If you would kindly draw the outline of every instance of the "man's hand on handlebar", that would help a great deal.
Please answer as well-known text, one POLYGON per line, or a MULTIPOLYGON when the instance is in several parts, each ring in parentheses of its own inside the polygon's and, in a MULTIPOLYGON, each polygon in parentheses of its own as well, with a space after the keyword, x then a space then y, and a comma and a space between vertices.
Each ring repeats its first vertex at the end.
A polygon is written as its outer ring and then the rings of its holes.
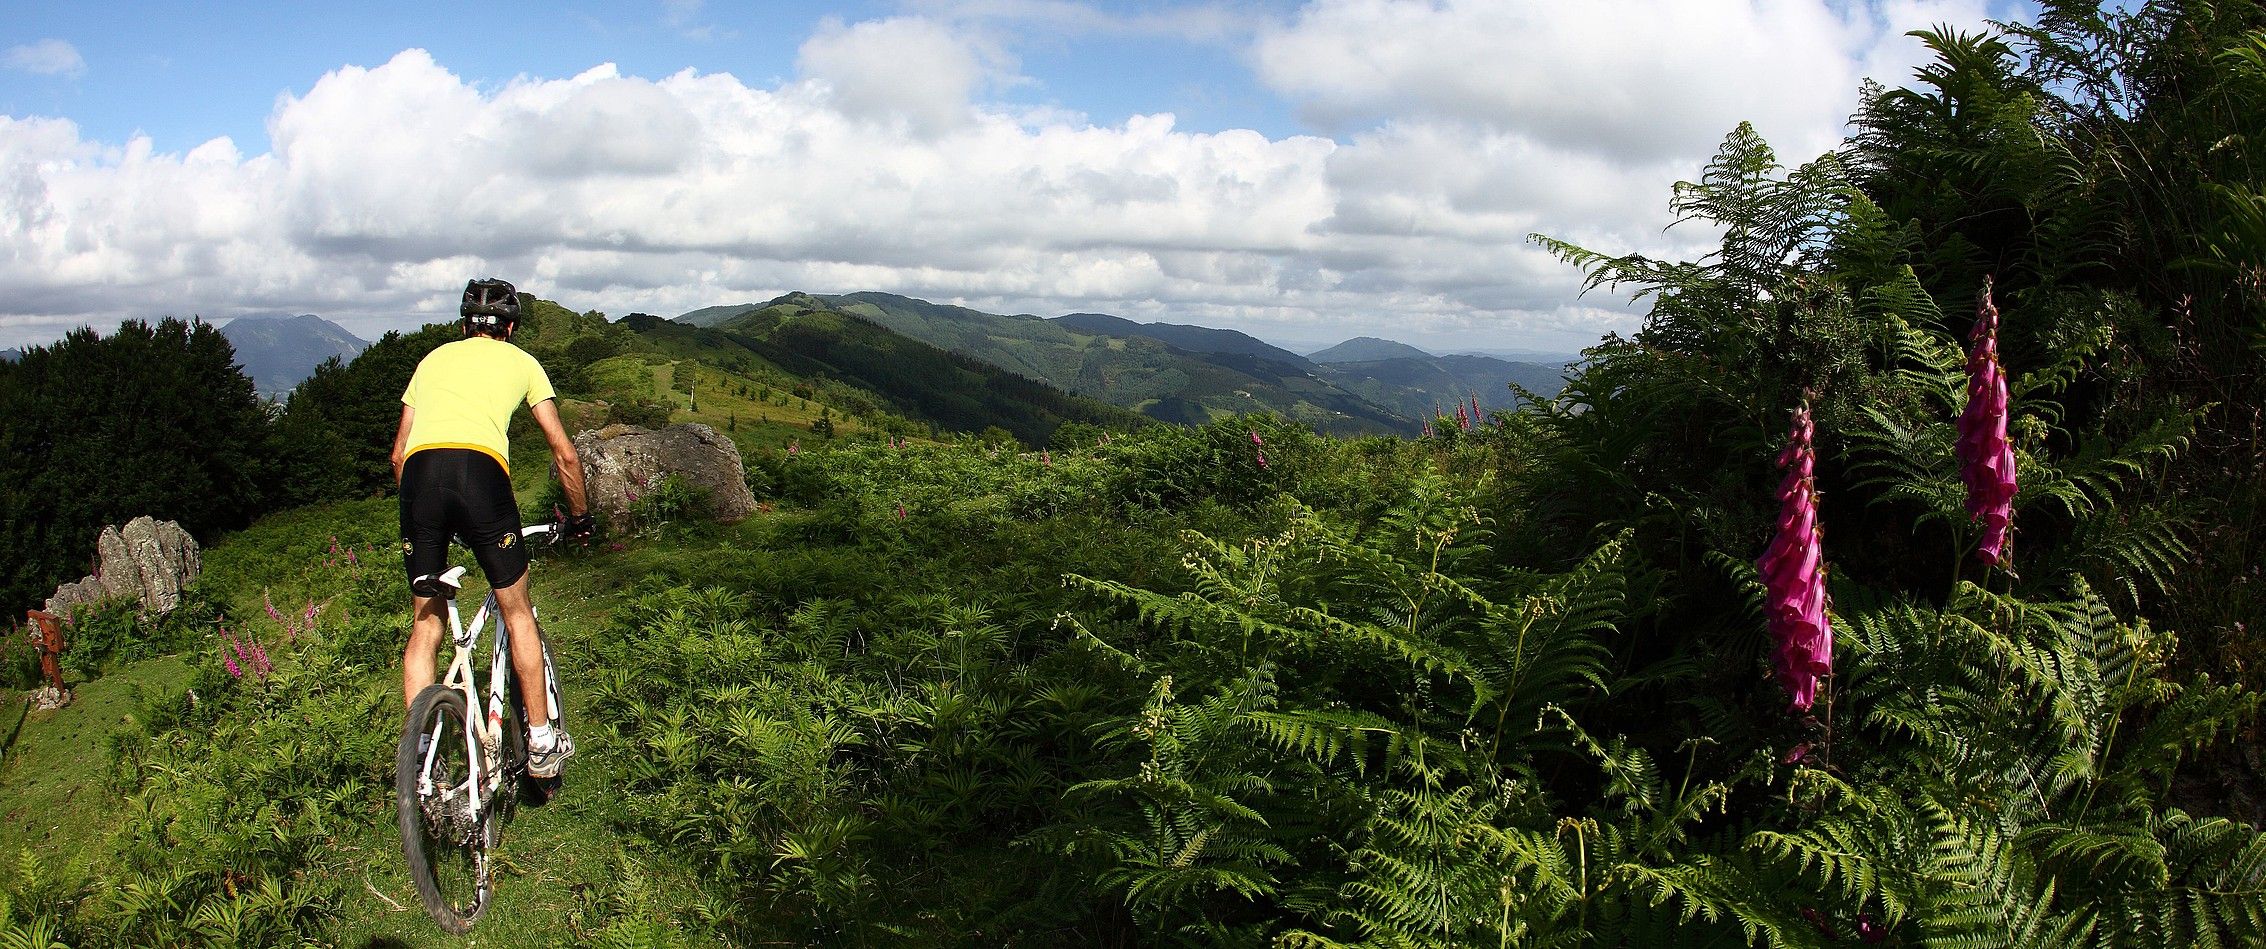
POLYGON ((595 533, 596 521, 595 515, 587 511, 583 514, 566 516, 563 522, 564 530, 568 538, 580 544, 587 544, 595 533))

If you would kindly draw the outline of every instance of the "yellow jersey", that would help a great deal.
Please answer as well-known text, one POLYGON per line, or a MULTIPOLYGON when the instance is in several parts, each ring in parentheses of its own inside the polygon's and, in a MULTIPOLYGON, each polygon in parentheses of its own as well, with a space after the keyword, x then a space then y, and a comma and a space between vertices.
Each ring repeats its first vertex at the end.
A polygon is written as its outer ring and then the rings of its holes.
POLYGON ((401 401, 414 410, 405 457, 424 449, 467 448, 492 456, 509 473, 507 428, 512 414, 522 402, 531 407, 556 395, 538 360, 509 342, 483 336, 471 336, 434 349, 419 363, 401 401))

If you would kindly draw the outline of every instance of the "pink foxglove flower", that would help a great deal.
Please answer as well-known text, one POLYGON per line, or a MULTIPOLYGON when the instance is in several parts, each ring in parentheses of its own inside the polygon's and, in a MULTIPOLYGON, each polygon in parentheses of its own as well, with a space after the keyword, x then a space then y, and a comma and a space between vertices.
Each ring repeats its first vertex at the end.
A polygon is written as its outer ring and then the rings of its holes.
POLYGON ((241 678, 242 672, 233 656, 224 653, 224 666, 227 672, 234 678, 241 678))
POLYGON ((1262 450, 1256 455, 1257 465, 1260 469, 1268 469, 1269 463, 1262 450))
POLYGON ((1825 572, 1822 557, 1822 529, 1818 519, 1815 481, 1814 424, 1806 401, 1794 414, 1788 444, 1778 458, 1778 466, 1786 472, 1777 493, 1781 506, 1772 543, 1757 563, 1766 591, 1765 613, 1774 645, 1773 666, 1797 713, 1807 711, 1814 701, 1820 677, 1831 672, 1832 638, 1826 610, 1825 572))
POLYGON ((2017 484, 2014 452, 2007 431, 2009 398, 2007 382, 1996 349, 1999 313, 1992 301, 1991 283, 1986 279, 1970 341, 1971 345, 1968 363, 1968 402, 1958 421, 1959 436, 1956 448, 1967 489, 1966 510, 1984 527, 1978 557, 1987 564, 1998 565, 2003 562, 2017 484))
POLYGON ((1256 446, 1263 446, 1263 442, 1259 434, 1254 430, 1249 432, 1252 443, 1256 446))
POLYGON ((1051 467, 1051 453, 1047 450, 1042 450, 1042 463, 1044 466, 1051 467))

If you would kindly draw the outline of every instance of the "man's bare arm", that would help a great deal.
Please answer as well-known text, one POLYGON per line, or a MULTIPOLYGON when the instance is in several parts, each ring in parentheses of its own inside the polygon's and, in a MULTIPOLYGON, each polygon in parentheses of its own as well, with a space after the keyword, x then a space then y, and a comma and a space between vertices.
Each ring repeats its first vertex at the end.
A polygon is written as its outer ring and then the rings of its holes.
POLYGON ((579 516, 588 512, 583 471, 578 455, 563 429, 554 400, 547 399, 532 406, 531 413, 543 434, 552 455, 554 470, 567 497, 570 515, 579 516))
POLYGON ((413 423, 415 411, 413 407, 404 404, 396 436, 391 453, 391 462, 395 479, 398 487, 400 482, 407 452, 409 435, 413 423))

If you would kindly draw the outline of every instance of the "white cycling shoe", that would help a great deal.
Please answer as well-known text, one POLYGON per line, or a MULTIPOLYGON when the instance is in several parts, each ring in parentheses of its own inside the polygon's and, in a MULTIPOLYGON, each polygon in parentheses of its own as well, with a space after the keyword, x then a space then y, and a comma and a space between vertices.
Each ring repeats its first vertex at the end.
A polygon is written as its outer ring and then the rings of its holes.
POLYGON ((544 779, 554 778, 559 775, 565 761, 575 753, 575 746, 571 737, 563 728, 556 733, 556 741, 550 749, 530 748, 528 755, 527 773, 532 777, 544 779))

